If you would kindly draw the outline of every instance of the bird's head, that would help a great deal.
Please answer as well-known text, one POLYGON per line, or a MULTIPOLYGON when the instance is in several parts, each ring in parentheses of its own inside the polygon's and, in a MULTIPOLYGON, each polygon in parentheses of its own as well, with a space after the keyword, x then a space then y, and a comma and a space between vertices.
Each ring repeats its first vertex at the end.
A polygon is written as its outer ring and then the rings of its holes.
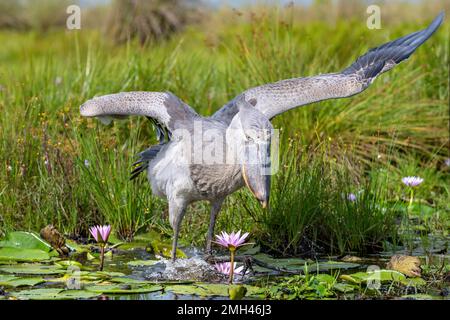
POLYGON ((243 95, 235 101, 239 111, 233 120, 236 132, 234 137, 239 145, 238 153, 238 157, 241 166, 243 178, 247 186, 264 208, 269 204, 271 164, 270 159, 271 138, 273 129, 272 125, 267 117, 253 106, 250 102, 246 101, 243 95))

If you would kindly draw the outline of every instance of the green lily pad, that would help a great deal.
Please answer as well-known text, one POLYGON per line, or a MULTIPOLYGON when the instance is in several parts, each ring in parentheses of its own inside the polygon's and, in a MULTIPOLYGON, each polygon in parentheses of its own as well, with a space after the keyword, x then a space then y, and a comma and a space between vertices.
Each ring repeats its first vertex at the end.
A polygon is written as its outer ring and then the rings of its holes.
POLYGON ((328 261, 326 262, 322 262, 310 264, 308 267, 309 271, 313 272, 317 270, 317 264, 318 266, 318 270, 321 272, 326 272, 332 270, 346 270, 360 267, 360 264, 352 263, 348 262, 332 261, 328 261))
POLYGON ((112 284, 110 285, 101 285, 87 286, 85 289, 92 292, 108 294, 123 294, 142 293, 146 293, 159 291, 163 290, 163 287, 159 285, 146 285, 124 284, 112 284))
POLYGON ((180 281, 176 280, 172 281, 168 280, 169 281, 158 281, 158 282, 141 279, 135 279, 128 277, 115 277, 110 279, 109 278, 108 282, 116 283, 129 284, 144 284, 148 285, 152 284, 165 285, 173 285, 190 284, 194 283, 194 281, 184 280, 185 281, 180 281))
POLYGON ((42 239, 36 234, 31 232, 15 231, 16 232, 11 232, 7 234, 6 238, 2 241, 0 241, 0 247, 16 248, 25 249, 36 249, 48 252, 52 250, 52 246, 42 239))
POLYGON ((414 277, 416 278, 407 278, 403 281, 402 282, 404 285, 409 286, 415 287, 424 286, 427 284, 425 280, 419 277, 414 277))
POLYGON ((66 268, 70 266, 75 267, 77 267, 81 269, 83 266, 82 264, 76 261, 70 260, 61 260, 54 263, 62 267, 66 268))
POLYGON ((16 292, 11 292, 10 295, 17 298, 17 299, 24 300, 46 300, 54 298, 58 293, 62 291, 62 289, 52 288, 39 288, 41 289, 24 290, 16 292))
POLYGON ((2 272, 16 274, 42 275, 61 274, 67 271, 59 266, 54 265, 34 264, 20 264, 18 265, 8 265, 0 266, 0 271, 2 272))
POLYGON ((90 273, 90 275, 94 275, 107 278, 114 277, 121 277, 125 276, 125 274, 120 272, 108 271, 98 271, 90 273))
MULTIPOLYGON (((173 293, 181 295, 195 295, 204 297, 207 296, 229 296, 229 292, 228 290, 230 286, 225 284, 196 283, 191 285, 170 285, 165 287, 165 291, 173 292, 173 293)), ((263 294, 263 289, 249 285, 245 285, 247 292, 247 296, 251 296, 255 297, 263 294)))
MULTIPOLYGON (((255 254, 254 258, 263 262, 267 264, 272 267, 281 268, 292 271, 299 270, 303 270, 306 261, 302 259, 296 258, 279 258, 281 259, 274 258, 266 254, 260 253, 256 255, 255 254)), ((255 265, 254 270, 257 271, 266 271, 270 269, 255 265)))
POLYGON ((11 296, 15 297, 21 300, 61 300, 84 299, 91 299, 96 297, 100 294, 83 290, 65 290, 53 288, 42 288, 44 289, 25 290, 17 292, 11 292, 11 296))
POLYGON ((18 287, 25 286, 34 286, 41 283, 43 283, 46 281, 42 278, 38 277, 29 278, 25 278, 13 277, 13 279, 10 279, 6 281, 2 281, 0 278, 0 286, 18 287))
POLYGON ((65 290, 57 294, 55 299, 60 300, 84 299, 92 299, 99 296, 100 294, 89 291, 83 290, 65 290))
POLYGON ((129 266, 151 266, 161 262, 160 260, 133 260, 135 261, 130 261, 126 264, 129 266))
MULTIPOLYGON (((306 262, 309 272, 326 272, 332 270, 345 270, 359 267, 361 265, 354 263, 336 261, 314 262, 309 262, 305 260, 297 258, 282 258, 280 259, 274 258, 266 254, 258 254, 253 257, 273 267, 280 268, 291 271, 304 271, 306 262)), ((258 272, 266 272, 271 269, 259 266, 254 266, 254 270, 258 272)))
POLYGON ((23 249, 12 247, 4 247, 0 249, 0 260, 11 261, 31 262, 49 260, 50 256, 48 252, 38 249, 23 249))
POLYGON ((149 244, 148 242, 140 241, 133 241, 131 242, 127 242, 118 244, 117 247, 118 247, 123 250, 130 250, 141 249, 145 249, 148 245, 149 244))
POLYGON ((260 251, 260 247, 258 244, 257 246, 254 245, 250 247, 249 245, 247 248, 247 246, 240 248, 239 253, 239 255, 255 255, 259 253, 260 251))
POLYGON ((0 274, 0 283, 3 282, 5 282, 16 278, 16 276, 12 275, 10 275, 0 274))
POLYGON ((127 277, 115 277, 108 280, 109 282, 127 284, 144 284, 153 283, 148 281, 143 280, 135 279, 127 277))
POLYGON ((406 276, 401 273, 397 271, 391 270, 376 270, 372 272, 360 272, 352 274, 346 275, 341 275, 340 278, 349 282, 357 284, 366 283, 370 280, 379 280, 381 283, 386 282, 397 282, 402 283, 406 280, 406 276))

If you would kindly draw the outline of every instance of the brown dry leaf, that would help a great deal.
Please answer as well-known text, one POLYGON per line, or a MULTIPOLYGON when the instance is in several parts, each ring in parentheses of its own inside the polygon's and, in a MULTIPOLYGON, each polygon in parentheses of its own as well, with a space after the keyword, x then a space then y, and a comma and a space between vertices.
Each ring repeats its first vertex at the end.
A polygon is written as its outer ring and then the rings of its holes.
POLYGON ((389 269, 398 271, 410 277, 421 277, 421 267, 420 269, 421 262, 419 258, 417 257, 401 255, 393 255, 387 265, 388 270, 389 269))
POLYGON ((355 256, 348 255, 344 256, 341 260, 341 261, 348 262, 357 262, 362 261, 362 258, 355 256))
POLYGON ((63 235, 52 225, 48 225, 40 231, 40 236, 52 246, 60 255, 64 256, 68 254, 69 250, 67 246, 66 245, 66 241, 63 235))

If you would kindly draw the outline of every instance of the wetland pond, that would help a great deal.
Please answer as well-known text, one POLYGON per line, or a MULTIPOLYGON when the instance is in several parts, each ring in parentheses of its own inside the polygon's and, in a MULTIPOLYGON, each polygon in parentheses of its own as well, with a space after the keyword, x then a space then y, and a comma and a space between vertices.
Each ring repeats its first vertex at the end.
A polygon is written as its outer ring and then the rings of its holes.
POLYGON ((18 231, 9 233, 0 243, 0 300, 97 299, 141 300, 152 299, 352 299, 448 299, 450 267, 446 241, 437 239, 432 247, 425 251, 418 249, 409 256, 405 252, 385 253, 363 257, 350 256, 340 257, 323 257, 315 260, 296 258, 276 258, 261 252, 258 246, 243 249, 238 252, 239 261, 247 261, 245 275, 235 275, 234 284, 230 286, 226 276, 216 271, 213 264, 206 261, 202 251, 195 248, 184 247, 179 253, 180 258, 173 263, 166 257, 171 245, 156 239, 153 234, 138 235, 132 243, 112 243, 106 253, 103 271, 99 271, 99 253, 95 244, 87 243, 81 244, 69 239, 66 244, 70 251, 69 256, 61 257, 58 252, 36 234, 18 231))

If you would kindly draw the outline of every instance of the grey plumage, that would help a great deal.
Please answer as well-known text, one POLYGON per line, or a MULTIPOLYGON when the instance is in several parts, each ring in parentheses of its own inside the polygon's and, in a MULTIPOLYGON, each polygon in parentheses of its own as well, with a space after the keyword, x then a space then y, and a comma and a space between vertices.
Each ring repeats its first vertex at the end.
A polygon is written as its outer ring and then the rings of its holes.
POLYGON ((224 199, 245 184, 264 207, 269 202, 270 178, 262 169, 270 166, 270 162, 265 164, 263 159, 270 159, 271 125, 270 120, 277 115, 296 107, 327 99, 348 97, 362 92, 381 74, 389 70, 406 59, 435 32, 443 20, 443 12, 426 29, 395 40, 370 50, 341 72, 302 78, 289 79, 248 89, 229 102, 211 117, 201 117, 193 109, 171 93, 149 92, 125 92, 98 97, 88 101, 80 107, 81 116, 98 117, 105 122, 112 118, 134 115, 146 116, 155 124, 159 143, 138 154, 139 159, 134 163, 131 180, 146 170, 154 194, 166 198, 169 202, 169 219, 174 231, 172 257, 175 258, 179 228, 187 207, 190 203, 201 200, 211 201, 211 215, 207 238, 207 250, 211 250, 211 244, 216 218, 224 199), (226 162, 222 154, 216 154, 203 158, 206 152, 217 145, 223 147, 227 156, 231 154, 231 163, 226 162), (201 145, 191 142, 198 126, 208 133, 207 138, 201 145), (196 155, 201 155, 201 162, 195 161, 196 155), (256 151, 252 154, 251 149, 256 151))

